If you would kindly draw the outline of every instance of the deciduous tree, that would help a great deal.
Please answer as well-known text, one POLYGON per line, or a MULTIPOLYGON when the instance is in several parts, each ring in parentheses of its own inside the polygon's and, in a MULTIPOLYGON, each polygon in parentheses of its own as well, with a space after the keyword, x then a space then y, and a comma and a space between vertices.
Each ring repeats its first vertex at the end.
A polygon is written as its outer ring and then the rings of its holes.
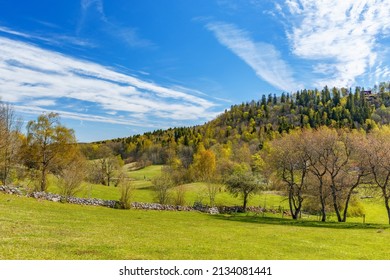
POLYGON ((20 133, 20 127, 21 121, 16 118, 14 110, 12 106, 8 104, 0 102, 0 176, 2 184, 6 185, 9 178, 10 171, 12 167, 17 161, 17 155, 21 145, 21 142, 19 137, 20 133))
POLYGON ((301 131, 296 131, 289 134, 282 138, 275 140, 271 143, 271 150, 269 156, 269 162, 286 187, 288 196, 290 212, 293 219, 298 219, 301 210, 307 184, 308 167, 308 156, 304 148, 305 140, 301 131))
POLYGON ((372 183, 376 186, 381 190, 388 217, 389 223, 390 224, 390 127, 384 127, 383 129, 375 132, 368 135, 368 144, 369 145, 365 146, 367 157, 367 164, 372 174, 372 183))
POLYGON ((33 166, 40 171, 39 187, 41 191, 46 191, 47 187, 47 175, 49 171, 61 169, 64 163, 73 159, 68 156, 73 153, 71 151, 75 148, 76 142, 73 130, 67 128, 60 123, 58 114, 52 113, 39 115, 37 120, 28 122, 27 127, 27 147, 28 149, 27 154, 33 166))
POLYGON ((264 179, 260 177, 260 175, 256 176, 248 165, 244 164, 236 164, 233 173, 226 179, 225 183, 228 189, 233 195, 237 196, 241 196, 243 200, 243 211, 246 212, 247 206, 248 201, 250 196, 258 192, 263 189, 265 184, 264 179))

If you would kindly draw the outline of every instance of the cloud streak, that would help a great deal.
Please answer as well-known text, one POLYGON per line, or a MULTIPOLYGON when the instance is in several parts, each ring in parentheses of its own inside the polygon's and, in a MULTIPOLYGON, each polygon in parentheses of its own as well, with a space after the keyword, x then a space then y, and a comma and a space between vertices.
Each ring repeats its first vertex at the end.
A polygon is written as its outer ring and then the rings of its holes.
POLYGON ((93 19, 97 20, 100 24, 99 29, 105 33, 105 34, 115 38, 125 43, 127 46, 137 48, 155 48, 156 46, 150 41, 146 39, 141 38, 138 33, 136 28, 125 26, 123 26, 112 21, 105 13, 103 0, 81 0, 81 16, 78 23, 76 32, 79 34, 84 29, 91 17, 93 19))
POLYGON ((365 74, 379 78, 377 73, 388 74, 385 69, 378 69, 382 54, 380 50, 385 48, 380 43, 381 36, 388 36, 390 28, 390 12, 388 0, 347 0, 343 1, 335 0, 286 0, 284 10, 279 12, 288 20, 287 29, 288 38, 293 54, 300 58, 313 62, 313 72, 323 75, 315 80, 317 86, 331 85, 338 86, 349 86, 356 83, 356 79, 365 74))
POLYGON ((26 112, 38 112, 59 110, 64 117, 90 121, 147 126, 157 124, 166 126, 175 121, 179 122, 207 120, 218 114, 212 109, 217 105, 206 99, 207 96, 195 96, 192 91, 163 86, 128 75, 111 68, 95 63, 75 58, 41 48, 31 44, 7 38, 0 37, 0 95, 2 100, 14 103, 17 109, 26 112), (79 112, 80 107, 88 108, 88 114, 79 112), (78 108, 67 106, 70 104, 77 104, 78 108), (112 114, 113 111, 118 112, 118 116, 112 114), (35 110, 28 110, 29 106, 35 110))
POLYGON ((289 91, 301 88, 301 86, 293 77, 293 73, 289 66, 282 58, 280 53, 273 45, 262 42, 255 42, 245 30, 240 29, 235 25, 222 22, 214 22, 206 25, 207 29, 213 32, 220 43, 225 46, 240 58, 254 70, 257 76, 272 85, 280 89, 289 91))
POLYGON ((45 35, 33 34, 29 34, 22 32, 13 30, 9 28, 4 26, 0 26, 0 33, 6 33, 4 34, 20 37, 24 39, 31 40, 35 40, 51 45, 57 46, 61 46, 64 44, 70 44, 74 46, 81 47, 96 47, 90 41, 71 36, 61 34, 54 34, 46 33, 45 35))

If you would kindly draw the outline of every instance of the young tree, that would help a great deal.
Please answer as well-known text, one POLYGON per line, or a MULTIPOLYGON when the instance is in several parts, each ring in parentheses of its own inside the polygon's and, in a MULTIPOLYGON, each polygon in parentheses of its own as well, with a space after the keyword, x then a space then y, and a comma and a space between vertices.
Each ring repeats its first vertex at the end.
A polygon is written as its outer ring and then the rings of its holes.
POLYGON ((47 187, 47 175, 49 171, 61 169, 64 162, 70 161, 73 159, 68 157, 73 154, 71 151, 75 148, 76 141, 73 130, 62 126, 59 121, 59 115, 55 113, 51 113, 47 114, 43 114, 38 117, 37 121, 30 121, 27 125, 27 153, 28 159, 31 165, 40 171, 40 179, 39 187, 41 191, 46 191, 47 187))
POLYGON ((202 150, 194 155, 194 159, 193 166, 196 176, 199 180, 206 183, 207 189, 211 207, 215 205, 215 199, 219 189, 219 187, 216 183, 216 157, 214 153, 210 150, 202 150))
POLYGON ((243 212, 246 212, 247 206, 248 201, 250 196, 258 192, 263 189, 264 185, 264 180, 259 176, 254 175, 251 169, 248 165, 244 164, 237 164, 234 168, 233 173, 226 179, 225 183, 228 189, 233 195, 237 196, 241 196, 243 200, 243 212))

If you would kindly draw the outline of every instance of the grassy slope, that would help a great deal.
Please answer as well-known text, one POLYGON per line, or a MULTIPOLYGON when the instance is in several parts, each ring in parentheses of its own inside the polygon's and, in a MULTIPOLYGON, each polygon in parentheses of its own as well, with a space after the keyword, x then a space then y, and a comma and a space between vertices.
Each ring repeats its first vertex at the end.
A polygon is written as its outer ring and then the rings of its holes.
MULTIPOLYGON (((386 248, 390 240, 390 228, 386 226, 387 218, 381 199, 366 199, 361 201, 365 208, 366 222, 378 224, 362 224, 362 218, 349 218, 346 224, 329 222, 325 224, 315 221, 315 217, 303 216, 302 220, 297 222, 267 213, 265 217, 247 215, 226 216, 222 215, 214 216, 193 212, 166 212, 131 210, 127 211, 56 203, 0 194, 0 259, 390 259, 390 252, 379 248, 386 248)), ((150 179, 161 171, 161 166, 152 166, 141 170, 129 172, 136 186, 133 201, 153 202, 150 179)), ((99 185, 85 184, 84 190, 78 195, 84 197, 97 197, 105 199, 119 199, 119 188, 99 185)), ((250 205, 260 205, 269 208, 281 206, 286 208, 286 198, 270 193, 262 193, 251 198, 250 205)), ((202 199, 204 203, 208 202, 206 187, 203 183, 186 184, 186 203, 190 205, 196 200, 202 199)), ((241 200, 222 190, 215 201, 220 205, 241 205, 241 200)), ((49 191, 57 192, 55 181, 53 177, 49 191)))
POLYGON ((33 200, 35 199, 0 194, 0 259, 390 259, 390 251, 381 249, 387 247, 390 241, 390 228, 384 225, 325 223, 306 221, 296 222, 286 219, 268 217, 240 216, 215 216, 193 212, 167 212, 132 210, 117 210, 100 207, 90 207, 33 200))
MULTIPOLYGON (((139 202, 154 202, 154 194, 151 188, 152 184, 150 180, 161 172, 161 165, 154 165, 135 171, 128 172, 129 177, 134 178, 133 182, 135 189, 132 200, 139 202)), ((365 217, 366 223, 381 223, 386 224, 388 223, 386 211, 382 200, 377 193, 374 198, 361 200, 360 201, 364 208, 365 217)), ((249 206, 261 206, 270 209, 276 209, 282 207, 287 210, 289 205, 286 197, 270 192, 264 192, 253 196, 249 200, 249 206)), ((83 197, 94 197, 104 199, 118 200, 120 196, 120 189, 113 186, 109 187, 97 184, 84 183, 83 190, 76 196, 83 197)), ((183 185, 186 190, 185 197, 185 203, 192 206, 194 202, 200 200, 205 204, 209 204, 209 199, 207 195, 207 188, 205 184, 200 182, 183 185)), ((218 193, 216 199, 216 205, 242 205, 241 197, 234 197, 221 187, 221 192, 218 193)), ((56 179, 50 176, 48 192, 58 193, 59 189, 56 186, 56 179)), ((363 221, 362 217, 349 217, 348 221, 361 223, 363 221)), ((316 219, 316 217, 311 217, 303 216, 304 219, 316 219)), ((337 218, 330 216, 327 218, 332 221, 337 218)), ((171 195, 176 195, 173 189, 171 195)), ((127 170, 126 165, 123 169, 127 170)))
MULTIPOLYGON (((135 187, 133 201, 142 202, 154 202, 154 194, 151 188, 152 186, 151 179, 155 176, 161 173, 161 165, 154 165, 139 170, 127 172, 130 178, 134 179, 133 183, 135 187)), ((118 200, 120 196, 120 189, 112 186, 109 187, 98 184, 84 183, 83 186, 82 191, 77 194, 77 196, 86 198, 91 197, 106 199, 118 200)), ((277 208, 281 206, 287 209, 288 205, 284 197, 272 194, 273 193, 263 193, 251 197, 249 201, 249 205, 254 206, 265 206, 268 208, 277 208)), ((187 205, 193 205, 195 201, 201 200, 203 204, 209 204, 209 199, 207 195, 207 188, 205 184, 200 182, 183 185, 186 190, 185 201, 187 205)), ((238 197, 234 197, 230 194, 221 186, 221 192, 217 193, 216 202, 217 205, 241 205, 243 201, 238 197)), ((50 176, 48 192, 59 193, 59 190, 56 185, 56 179, 50 176)), ((175 190, 172 190, 172 196, 174 196, 175 190)), ((126 171, 126 166, 123 167, 126 171)))

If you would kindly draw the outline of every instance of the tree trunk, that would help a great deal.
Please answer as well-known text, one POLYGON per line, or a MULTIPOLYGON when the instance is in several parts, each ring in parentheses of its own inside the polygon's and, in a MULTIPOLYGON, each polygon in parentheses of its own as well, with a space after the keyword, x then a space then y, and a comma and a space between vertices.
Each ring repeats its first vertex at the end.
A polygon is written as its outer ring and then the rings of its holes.
POLYGON ((47 172, 46 167, 44 167, 42 168, 41 177, 41 191, 45 192, 47 188, 47 177, 46 179, 47 175, 46 177, 47 173, 46 175, 47 172))
POLYGON ((390 225, 390 208, 389 201, 390 203, 389 198, 390 197, 385 197, 385 204, 388 216, 388 219, 390 225))
POLYGON ((302 200, 300 196, 298 198, 298 205, 295 209, 295 214, 294 214, 296 218, 294 219, 298 219, 299 216, 301 211, 302 205, 303 198, 302 200))
POLYGON ((348 195, 346 199, 345 206, 343 211, 343 215, 342 222, 346 222, 347 217, 347 213, 349 205, 349 203, 351 196, 352 192, 351 190, 348 194, 348 195))
POLYGON ((289 205, 290 211, 292 218, 292 219, 296 220, 298 218, 296 214, 295 216, 295 211, 294 211, 295 209, 293 207, 293 194, 291 189, 290 188, 289 195, 289 205))
POLYGON ((346 222, 347 217, 347 213, 349 205, 349 202, 353 192, 355 188, 359 185, 360 179, 359 179, 357 183, 352 187, 348 193, 345 203, 345 206, 343 211, 343 215, 342 222, 346 222))
POLYGON ((334 209, 336 213, 338 221, 338 222, 342 222, 342 219, 339 208, 337 201, 337 196, 336 189, 334 185, 331 186, 333 202, 334 209))
POLYGON ((243 201, 243 212, 246 212, 247 204, 248 197, 248 193, 244 192, 243 201))
POLYGON ((323 191, 322 182, 320 183, 319 194, 321 206, 321 212, 322 218, 321 216, 321 221, 324 222, 326 221, 326 211, 325 207, 326 207, 325 203, 325 199, 323 195, 323 191))

